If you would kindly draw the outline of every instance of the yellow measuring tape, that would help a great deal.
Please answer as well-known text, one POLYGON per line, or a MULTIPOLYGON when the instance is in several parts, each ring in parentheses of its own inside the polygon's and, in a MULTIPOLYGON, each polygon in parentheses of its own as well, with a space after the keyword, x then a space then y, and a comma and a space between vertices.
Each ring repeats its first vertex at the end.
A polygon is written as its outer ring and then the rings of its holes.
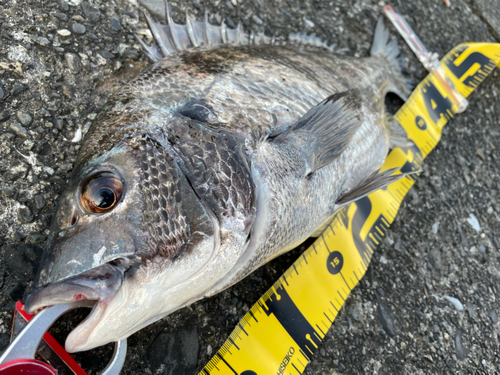
MULTIPOLYGON (((375 248, 379 243, 393 221, 404 197, 416 179, 413 174, 351 204, 340 212, 330 226, 302 255, 259 300, 243 318, 219 351, 200 373, 205 375, 224 374, 238 375, 289 374, 301 374, 319 346, 351 291, 365 274, 375 248)), ((423 160, 440 141, 442 128, 459 109, 462 102, 486 77, 500 61, 500 44, 480 43, 466 43, 456 47, 441 60, 440 67, 429 74, 416 88, 408 100, 396 114, 395 118, 403 127, 414 146, 405 149, 395 148, 389 154, 382 169, 398 168, 402 172, 418 170, 423 160)))

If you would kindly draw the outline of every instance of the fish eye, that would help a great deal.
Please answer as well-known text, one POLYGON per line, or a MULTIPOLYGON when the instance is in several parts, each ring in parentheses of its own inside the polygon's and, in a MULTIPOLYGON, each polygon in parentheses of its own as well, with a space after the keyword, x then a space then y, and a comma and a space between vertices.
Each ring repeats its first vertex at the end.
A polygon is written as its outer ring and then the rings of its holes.
POLYGON ((100 214, 108 212, 113 209, 120 200, 123 192, 123 184, 120 178, 109 172, 100 172, 102 173, 94 174, 83 181, 80 197, 80 200, 83 207, 87 212, 95 214, 100 214))

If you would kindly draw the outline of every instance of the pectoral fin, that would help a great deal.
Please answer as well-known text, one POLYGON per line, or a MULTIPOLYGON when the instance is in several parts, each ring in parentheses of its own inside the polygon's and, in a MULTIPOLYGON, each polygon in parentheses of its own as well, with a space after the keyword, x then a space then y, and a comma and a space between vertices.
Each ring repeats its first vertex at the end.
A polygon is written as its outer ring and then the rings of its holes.
POLYGON ((316 106, 310 109, 291 129, 275 138, 274 141, 278 142, 293 139, 304 152, 309 167, 308 174, 330 163, 340 155, 347 147, 361 124, 360 113, 360 99, 358 94, 353 90, 335 94, 330 96, 316 106))

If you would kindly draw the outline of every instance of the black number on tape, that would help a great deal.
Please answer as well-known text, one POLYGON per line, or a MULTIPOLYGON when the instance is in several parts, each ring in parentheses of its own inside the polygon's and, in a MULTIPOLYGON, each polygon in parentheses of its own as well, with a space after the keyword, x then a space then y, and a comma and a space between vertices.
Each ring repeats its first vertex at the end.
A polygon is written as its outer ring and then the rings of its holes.
POLYGON ((424 102, 428 113, 433 121, 436 125, 440 119, 442 114, 448 121, 451 117, 452 103, 449 98, 443 97, 439 91, 431 81, 427 80, 423 86, 421 91, 423 95, 424 102))
POLYGON ((342 269, 344 262, 344 260, 342 254, 338 251, 334 251, 330 253, 329 254, 327 258, 327 268, 330 273, 334 275, 338 274, 342 269))
POLYGON ((468 46, 460 46, 455 52, 453 57, 450 58, 445 64, 455 76, 459 79, 472 67, 476 64, 480 64, 478 68, 473 74, 466 77, 463 81, 464 84, 469 87, 474 88, 489 74, 495 65, 493 61, 481 53, 479 52, 473 52, 462 61, 459 65, 455 65, 455 62, 462 53, 468 49, 468 46))
POLYGON ((427 125, 424 119, 420 116, 416 116, 415 121, 416 126, 421 130, 425 130, 427 127, 427 125))

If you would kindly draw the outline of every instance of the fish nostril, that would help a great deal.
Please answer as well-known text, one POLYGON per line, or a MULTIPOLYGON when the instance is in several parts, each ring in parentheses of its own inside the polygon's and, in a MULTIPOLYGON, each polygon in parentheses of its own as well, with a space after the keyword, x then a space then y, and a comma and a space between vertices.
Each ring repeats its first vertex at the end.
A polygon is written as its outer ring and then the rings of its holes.
POLYGON ((75 226, 78 220, 78 218, 75 214, 75 216, 73 216, 71 220, 70 227, 71 227, 75 226))

